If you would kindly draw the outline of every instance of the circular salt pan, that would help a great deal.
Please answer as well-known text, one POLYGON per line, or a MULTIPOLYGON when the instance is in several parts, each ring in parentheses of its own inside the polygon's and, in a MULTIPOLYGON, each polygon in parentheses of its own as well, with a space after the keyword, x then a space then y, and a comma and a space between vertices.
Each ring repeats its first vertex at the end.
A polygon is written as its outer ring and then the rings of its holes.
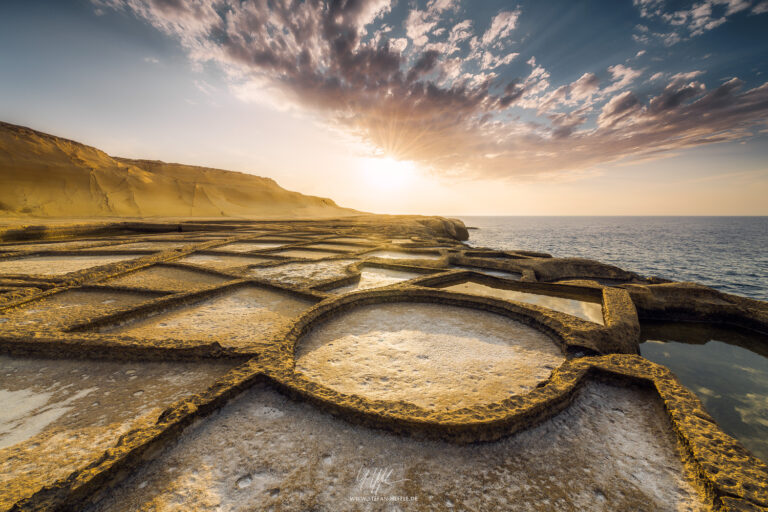
POLYGON ((309 378, 343 393, 360 395, 370 399, 407 401, 428 409, 453 409, 496 402, 515 394, 523 394, 550 376, 551 371, 563 362, 564 357, 553 341, 543 333, 516 321, 491 313, 461 307, 418 303, 366 305, 330 320, 299 340, 296 350, 296 370, 309 378))

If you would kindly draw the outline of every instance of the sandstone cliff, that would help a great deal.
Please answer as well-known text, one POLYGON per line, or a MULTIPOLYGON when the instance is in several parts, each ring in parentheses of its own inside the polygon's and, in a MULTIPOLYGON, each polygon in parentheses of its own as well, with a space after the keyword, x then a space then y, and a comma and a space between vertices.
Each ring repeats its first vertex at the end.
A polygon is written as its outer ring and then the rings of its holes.
POLYGON ((337 206, 331 199, 309 196, 283 189, 274 180, 243 173, 186 165, 112 157, 97 148, 23 127, 0 122, 0 217, 232 217, 255 218, 323 218, 347 216, 359 212, 337 206))

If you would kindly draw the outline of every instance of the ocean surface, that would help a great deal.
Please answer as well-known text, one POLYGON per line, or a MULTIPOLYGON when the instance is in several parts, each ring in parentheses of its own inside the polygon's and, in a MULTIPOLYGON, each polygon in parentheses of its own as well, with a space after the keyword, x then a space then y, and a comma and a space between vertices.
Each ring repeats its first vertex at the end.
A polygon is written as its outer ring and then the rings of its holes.
POLYGON ((546 252, 556 257, 584 257, 615 265, 645 276, 654 276, 679 281, 694 281, 722 291, 768 301, 768 217, 460 217, 466 224, 480 229, 470 231, 470 244, 504 250, 519 249, 546 252))

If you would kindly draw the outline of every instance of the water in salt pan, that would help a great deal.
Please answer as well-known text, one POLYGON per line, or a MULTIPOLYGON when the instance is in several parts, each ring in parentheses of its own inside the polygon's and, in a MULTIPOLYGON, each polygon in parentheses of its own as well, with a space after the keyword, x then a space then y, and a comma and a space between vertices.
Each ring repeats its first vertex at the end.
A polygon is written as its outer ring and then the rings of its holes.
POLYGON ((290 241, 286 241, 284 242, 238 242, 217 247, 213 250, 236 252, 247 252, 268 249, 282 246, 288 243, 293 243, 290 241))
POLYGON ((737 438, 756 456, 768 464, 768 335, 736 328, 706 324, 650 322, 643 321, 642 326, 640 352, 644 357, 670 368, 684 385, 696 393, 723 431, 737 438))
POLYGON ((54 255, 48 256, 34 256, 0 261, 0 274, 59 275, 65 274, 95 267, 137 258, 143 255, 127 254, 125 255, 99 255, 77 256, 54 255))
POLYGON ((36 301, 26 303, 16 308, 0 312, 0 320, 4 328, 18 328, 27 331, 38 329, 61 329, 84 320, 126 308, 157 297, 155 294, 118 291, 74 290, 67 290, 36 301))
POLYGON ((230 279, 209 273, 169 266, 156 265, 151 267, 124 275, 107 281, 103 284, 173 292, 188 291, 192 288, 222 284, 230 279))
POLYGON ((129 363, 102 361, 97 362, 54 360, 0 356, 0 487, 0 509, 4 510, 23 497, 100 457, 121 435, 134 428, 153 424, 161 412, 175 401, 204 390, 231 367, 232 363, 129 363))
POLYGON ((357 260, 351 259, 338 259, 313 263, 288 263, 275 266, 251 269, 248 273, 251 276, 261 279, 267 279, 282 283, 295 285, 305 284, 307 281, 311 284, 323 281, 347 276, 346 268, 357 260))
POLYGON ((288 326, 293 319, 312 306, 313 301, 286 292, 254 287, 244 287, 223 294, 190 306, 182 306, 174 310, 158 314, 105 330, 142 338, 155 339, 182 339, 208 341, 216 341, 223 346, 251 348, 270 343, 288 326))
POLYGON ((467 308, 423 303, 398 303, 363 306, 338 316, 321 325, 299 340, 296 350, 296 369, 307 377, 343 393, 358 394, 372 399, 403 400, 431 409, 455 409, 479 404, 496 402, 515 394, 523 394, 547 378, 564 359, 557 345, 545 334, 514 320, 491 313, 467 308))
POLYGON ((193 254, 177 260, 180 262, 199 265, 210 268, 215 270, 226 271, 239 267, 273 261, 273 259, 254 256, 240 256, 221 254, 193 254))
POLYGON ((290 249, 277 252, 272 254, 288 257, 295 258, 314 259, 318 259, 330 257, 336 257, 341 255, 337 252, 321 251, 316 251, 297 249, 290 249))
POLYGON ((439 254, 406 252, 385 250, 379 250, 361 255, 366 258, 373 257, 388 259, 406 259, 410 260, 415 259, 439 259, 443 256, 439 254))
POLYGON ((506 279, 516 280, 520 280, 521 274, 519 273, 487 268, 470 266, 454 265, 451 268, 459 270, 467 270, 485 274, 506 279))
POLYGON ((331 510, 335 511, 402 510, 523 510, 544 512, 586 510, 648 510, 705 511, 678 455, 676 441, 661 405, 649 391, 589 383, 565 411, 535 427, 497 442, 463 445, 420 440, 356 426, 319 411, 307 403, 294 402, 262 385, 253 387, 209 419, 186 430, 179 441, 108 494, 90 511, 179 510, 331 510))
POLYGON ((469 281, 468 282, 446 286, 442 289, 455 292, 486 296, 505 300, 523 302, 551 309, 575 316, 594 323, 604 324, 602 312, 602 304, 598 303, 547 295, 496 288, 482 284, 469 281))
POLYGON ((423 274, 393 269, 365 267, 361 271, 360 279, 358 282, 330 290, 334 293, 347 293, 353 291, 381 287, 390 285, 423 276, 423 274))

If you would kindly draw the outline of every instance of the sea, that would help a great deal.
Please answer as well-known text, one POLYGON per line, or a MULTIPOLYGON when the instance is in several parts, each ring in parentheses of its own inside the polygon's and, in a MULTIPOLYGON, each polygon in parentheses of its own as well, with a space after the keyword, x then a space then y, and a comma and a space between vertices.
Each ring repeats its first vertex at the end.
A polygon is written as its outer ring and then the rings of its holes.
MULTIPOLYGON (((694 281, 725 292, 768 301, 768 217, 461 217, 466 225, 478 228, 470 231, 470 245, 504 250, 519 249, 547 252, 556 257, 583 257, 615 265, 645 276, 655 276, 678 281, 694 281)), ((754 455, 768 463, 768 335, 727 326, 678 322, 657 323, 641 322, 641 355, 672 370, 684 385, 694 392, 725 432, 738 439, 754 455)))
POLYGON ((469 244, 503 250, 519 249, 545 252, 557 257, 583 257, 614 265, 649 277, 654 276, 677 281, 694 281, 725 292, 768 301, 768 217, 663 217, 657 216, 635 217, 627 216, 605 217, 539 217, 503 216, 485 217, 459 217, 469 227, 479 228, 470 230, 469 244))

